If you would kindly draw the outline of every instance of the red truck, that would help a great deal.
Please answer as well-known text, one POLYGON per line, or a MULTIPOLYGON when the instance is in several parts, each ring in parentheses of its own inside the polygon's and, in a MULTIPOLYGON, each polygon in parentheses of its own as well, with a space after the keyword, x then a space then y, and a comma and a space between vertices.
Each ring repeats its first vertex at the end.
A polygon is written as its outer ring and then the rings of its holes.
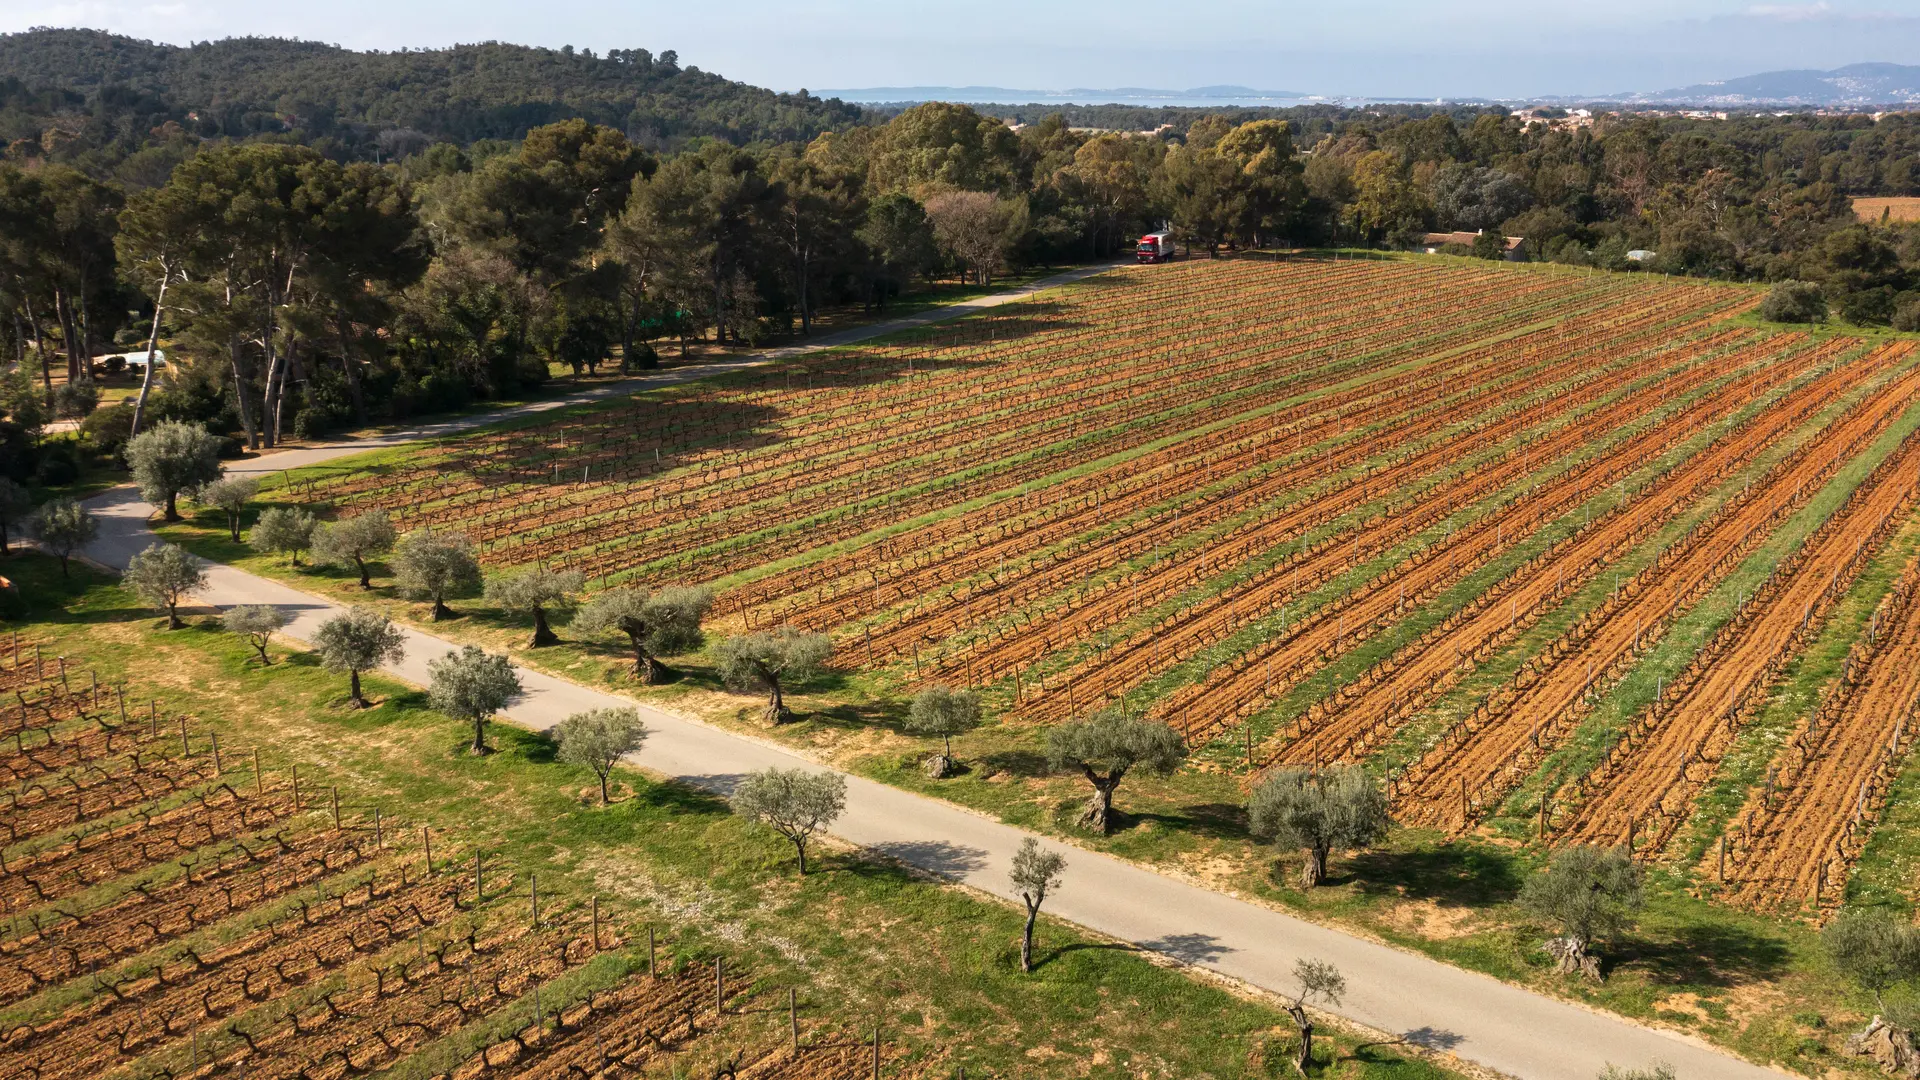
POLYGON ((1173 257, 1175 248, 1173 235, 1170 230, 1162 230, 1141 236, 1136 249, 1136 259, 1138 263, 1157 263, 1169 260, 1173 257))

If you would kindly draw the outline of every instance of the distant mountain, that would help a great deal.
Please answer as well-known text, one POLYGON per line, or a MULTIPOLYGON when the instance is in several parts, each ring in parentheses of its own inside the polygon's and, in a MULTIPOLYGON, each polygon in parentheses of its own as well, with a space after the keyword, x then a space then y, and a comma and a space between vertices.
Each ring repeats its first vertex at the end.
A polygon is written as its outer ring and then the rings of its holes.
POLYGON ((819 95, 860 103, 909 103, 931 101, 1006 104, 1133 104, 1163 106, 1257 105, 1304 101, 1308 95, 1286 90, 1259 90, 1242 86, 1220 85, 1178 90, 1129 87, 1098 89, 1033 90, 990 86, 902 86, 820 90, 819 95))
POLYGON ((801 93, 777 93, 681 65, 672 51, 548 49, 490 42, 431 49, 356 51, 317 42, 275 38, 237 38, 178 47, 94 30, 38 29, 0 36, 0 88, 11 78, 29 90, 63 92, 149 116, 150 126, 172 119, 203 135, 246 136, 291 130, 350 139, 397 127, 463 143, 486 138, 517 139, 532 127, 576 116, 623 129, 632 138, 654 145, 673 145, 704 134, 734 141, 809 139, 820 132, 859 123, 868 115, 861 107, 801 93))
POLYGON ((1651 93, 1622 94, 1611 100, 1637 103, 1712 106, 1742 106, 1853 107, 1920 103, 1920 67, 1883 63, 1858 63, 1830 71, 1782 70, 1651 93))

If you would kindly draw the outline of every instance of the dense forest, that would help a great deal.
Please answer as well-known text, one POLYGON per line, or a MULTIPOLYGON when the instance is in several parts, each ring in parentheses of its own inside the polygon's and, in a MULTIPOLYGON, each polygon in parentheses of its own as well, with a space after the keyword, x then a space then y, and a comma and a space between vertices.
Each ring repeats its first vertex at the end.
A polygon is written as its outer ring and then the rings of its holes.
POLYGON ((555 366, 644 368, 698 340, 729 345, 808 331, 823 307, 882 307, 940 274, 986 283, 1010 267, 1046 267, 1114 257, 1164 221, 1199 255, 1275 245, 1411 247, 1430 229, 1526 236, 1531 257, 1618 270, 1799 282, 1807 316, 1830 306, 1852 322, 1920 329, 1920 231, 1891 222, 1856 222, 1852 195, 1920 195, 1920 117, 1790 115, 1707 120, 1631 115, 1523 117, 1495 108, 1301 109, 1020 118, 937 102, 886 115, 727 81, 641 50, 595 54, 487 44, 421 52, 361 53, 301 42, 249 39, 174 48, 78 30, 0 36, 0 365, 0 457, 15 474, 60 466, 35 436, 49 416, 85 417, 83 445, 110 456, 136 424, 173 416, 203 421, 251 446, 528 391, 555 366), (89 413, 94 356, 167 342, 170 364, 142 404, 89 413))

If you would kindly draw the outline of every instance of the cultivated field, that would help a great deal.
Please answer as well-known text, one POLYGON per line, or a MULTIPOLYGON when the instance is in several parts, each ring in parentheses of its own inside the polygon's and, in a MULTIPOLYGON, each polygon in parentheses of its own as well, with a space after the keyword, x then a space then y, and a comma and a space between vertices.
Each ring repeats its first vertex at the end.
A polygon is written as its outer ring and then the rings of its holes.
MULTIPOLYGON (((1112 704, 1166 720, 1188 739, 1198 767, 1252 782, 1267 769, 1360 759, 1381 769, 1400 821, 1450 832, 1496 828, 1527 842, 1628 844, 1644 858, 1672 857, 1723 763, 1845 599, 1858 596, 1911 518, 1920 470, 1920 359, 1911 343, 1770 332, 1728 322, 1758 299, 1752 290, 1639 277, 1417 262, 1303 261, 1134 267, 950 326, 408 452, 317 480, 297 477, 290 497, 466 532, 496 568, 543 561, 586 571, 594 588, 627 582, 715 584, 721 632, 788 624, 832 634, 838 668, 890 693, 936 682, 979 687, 1007 722, 1044 726, 1112 704)), ((1819 910, 1837 904, 1910 743, 1904 720, 1919 700, 1912 568, 1888 594, 1867 635, 1698 870, 1706 890, 1757 909, 1819 910)))
POLYGON ((899 1050, 810 1020, 783 1040, 742 1016, 786 1010, 786 995, 768 993, 744 970, 680 964, 670 942, 634 928, 600 897, 572 895, 500 858, 379 812, 296 765, 270 768, 257 750, 225 746, 188 720, 48 658, 16 636, 0 643, 0 690, 13 700, 0 709, 0 795, 8 805, 0 894, 7 919, 0 950, 0 1077, 56 1080, 107 1075, 332 1079, 403 1067, 412 1075, 463 1080, 494 1076, 643 1076, 663 1070, 725 1069, 744 1080, 812 1080, 920 1072, 895 1063, 899 1050))

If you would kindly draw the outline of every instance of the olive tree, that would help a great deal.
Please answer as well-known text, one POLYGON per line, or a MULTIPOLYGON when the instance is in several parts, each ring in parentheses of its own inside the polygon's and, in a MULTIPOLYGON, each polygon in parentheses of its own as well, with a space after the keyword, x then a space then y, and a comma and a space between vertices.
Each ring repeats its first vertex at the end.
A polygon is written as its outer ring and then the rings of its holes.
POLYGON ((0 557, 10 554, 9 546, 10 538, 31 520, 34 508, 31 498, 25 488, 10 478, 0 476, 0 557))
POLYGON ((558 759, 564 763, 587 767, 594 772, 599 782, 602 805, 609 804, 609 777, 612 769, 622 757, 639 750, 648 734, 636 708, 629 707, 595 709, 570 715, 554 728, 558 759))
POLYGON ((69 576, 69 558, 94 539, 98 532, 98 520, 73 499, 59 498, 45 503, 29 522, 29 531, 38 544, 59 559, 63 577, 69 576))
POLYGON ((1055 770, 1078 770, 1094 789, 1078 823, 1106 834, 1113 826, 1113 794, 1127 774, 1138 767, 1163 776, 1172 773, 1186 757, 1186 747, 1178 735, 1167 724, 1129 717, 1122 709, 1107 709, 1086 720, 1059 724, 1048 732, 1048 761, 1055 770))
POLYGON ((167 613, 169 629, 180 629, 185 625, 178 615, 178 607, 189 594, 206 586, 206 575, 198 561, 177 545, 156 542, 143 551, 133 556, 123 577, 123 583, 150 606, 167 613))
POLYGON ((614 633, 625 635, 634 655, 634 675, 643 683, 656 683, 671 673, 659 660, 663 656, 683 654, 699 647, 705 639, 700 626, 714 602, 711 590, 704 587, 667 587, 655 591, 634 587, 607 590, 596 594, 579 607, 570 624, 575 633, 587 636, 603 636, 614 633))
POLYGON ((824 634, 803 632, 784 625, 771 632, 751 633, 723 640, 714 650, 722 677, 730 685, 744 689, 763 689, 769 694, 765 715, 769 723, 780 724, 792 719, 784 701, 785 688, 794 683, 803 682, 816 673, 833 651, 830 639, 824 634))
POLYGON ((267 648, 273 634, 285 628, 290 621, 290 615, 278 606, 263 605, 237 605, 227 610, 222 617, 223 626, 229 632, 244 639, 256 650, 263 665, 271 665, 272 661, 267 648))
POLYGON ((1876 1015, 1866 1029, 1848 1040, 1850 1052, 1873 1054, 1876 1035, 1889 1044, 1878 1056, 1884 1056, 1894 1042, 1909 1044, 1918 1019, 1910 992, 1890 1000, 1889 991, 1910 988, 1920 977, 1920 929, 1884 909, 1845 910, 1826 927, 1820 938, 1830 962, 1845 979, 1874 996, 1876 1015))
POLYGON ((220 440, 199 425, 178 421, 165 421, 130 439, 124 452, 135 482, 148 502, 163 507, 165 521, 181 521, 177 508, 177 497, 182 493, 195 491, 218 480, 221 474, 219 459, 220 440))
POLYGON ((1042 848, 1033 837, 1026 837, 1012 860, 1009 877, 1011 884, 1026 906, 1020 957, 1023 973, 1032 971, 1032 948, 1037 915, 1050 892, 1059 886, 1067 864, 1063 856, 1057 852, 1042 848))
POLYGON ((312 513, 294 507, 277 506, 264 509, 247 536, 251 547, 264 554, 285 553, 290 555, 292 566, 300 566, 299 554, 312 546, 318 522, 312 513))
POLYGON ((921 690, 910 703, 904 729, 913 734, 942 738, 944 752, 927 760, 926 771, 931 778, 938 779, 950 775, 958 765, 952 755, 951 738, 974 729, 980 724, 981 710, 978 696, 971 691, 954 691, 943 685, 934 685, 921 690))
POLYGON ((347 672, 350 676, 350 703, 357 708, 371 707, 361 690, 360 674, 398 660, 405 654, 405 635, 387 616, 368 608, 355 607, 326 621, 317 630, 314 640, 324 664, 331 670, 347 672))
POLYGON ((522 687, 510 660, 504 655, 489 654, 477 646, 470 644, 429 662, 429 696, 434 709, 472 724, 474 734, 469 753, 481 755, 491 752, 485 741, 487 722, 521 692, 522 687))
POLYGON ((463 533, 436 533, 428 527, 407 533, 398 543, 393 562, 397 587, 409 599, 432 601, 431 621, 439 621, 454 614, 445 602, 451 598, 470 594, 481 587, 481 571, 470 541, 463 533))
POLYGON ((519 573, 490 579, 485 584, 485 599, 505 611, 530 614, 533 620, 533 631, 529 647, 541 647, 554 644, 560 640, 549 626, 548 612, 565 609, 584 585, 584 575, 576 571, 555 572, 543 567, 537 567, 519 573))
POLYGON ((218 508, 225 513, 231 539, 236 543, 241 540, 240 523, 245 508, 258 494, 260 483, 256 478, 227 475, 194 491, 191 496, 193 501, 203 506, 218 508))
POLYGON ((1320 960, 1302 958, 1295 961, 1293 973, 1300 990, 1285 1007, 1295 1023, 1299 1037, 1295 1067, 1304 1077, 1312 1061, 1312 1043, 1315 1027, 1306 1006, 1317 999, 1329 1005, 1338 1005, 1347 989, 1344 977, 1333 963, 1320 960))
POLYGON ((1518 898, 1522 906, 1561 927, 1561 935, 1546 942, 1543 948, 1556 959, 1561 974, 1579 973, 1596 980, 1603 978, 1598 959, 1589 950, 1597 940, 1614 937, 1632 926, 1635 915, 1645 903, 1640 870, 1625 850, 1582 845, 1565 848, 1555 855, 1545 871, 1527 880, 1518 898))
POLYGON ((339 521, 320 525, 313 534, 311 549, 316 562, 343 567, 350 565, 358 570, 360 586, 364 589, 371 588, 368 560, 390 551, 395 543, 395 531, 387 514, 382 511, 370 511, 339 521))
POLYGON ((846 780, 837 773, 770 768, 744 776, 731 795, 730 804, 737 815, 770 826, 794 844, 798 858, 799 874, 807 874, 807 846, 813 834, 833 823, 845 809, 846 780))
POLYGON ((1338 765, 1317 771, 1295 768, 1276 770, 1259 783, 1248 804, 1251 834, 1282 848, 1306 852, 1301 875, 1302 887, 1313 888, 1327 879, 1329 855, 1336 850, 1351 850, 1371 846, 1384 836, 1391 825, 1386 797, 1367 769, 1358 765, 1338 765))

